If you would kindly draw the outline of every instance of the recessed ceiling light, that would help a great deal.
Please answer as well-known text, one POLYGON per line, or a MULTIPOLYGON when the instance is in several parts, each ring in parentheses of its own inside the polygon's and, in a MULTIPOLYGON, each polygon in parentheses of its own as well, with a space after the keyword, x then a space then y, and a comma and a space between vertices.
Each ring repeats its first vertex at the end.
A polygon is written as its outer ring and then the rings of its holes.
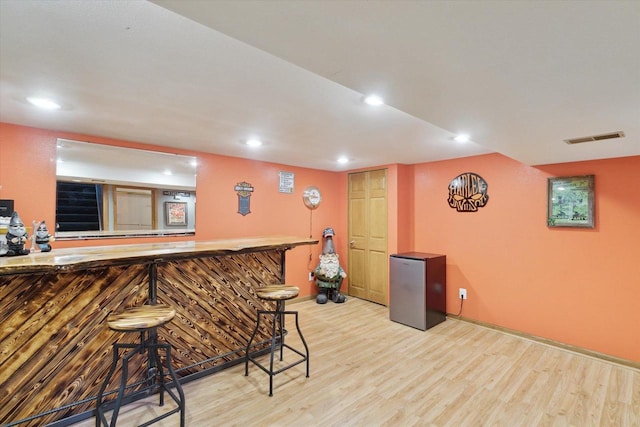
POLYGON ((262 141, 258 139, 253 138, 246 141, 246 145, 250 146, 251 147, 258 147, 262 145, 262 141))
POLYGON ((33 97, 26 97, 27 101, 33 105, 39 108, 50 110, 54 110, 59 109, 62 107, 60 105, 50 99, 45 98, 33 97))
POLYGON ((461 143, 465 143, 470 141, 470 138, 468 134, 459 134, 453 138, 457 142, 461 143))
POLYGON ((372 106, 379 106, 384 104, 384 100, 380 96, 374 95, 368 95, 364 100, 365 103, 372 106))
POLYGON ((337 159, 337 162, 341 164, 345 164, 349 162, 349 160, 346 156, 342 156, 337 159))
POLYGON ((170 170, 166 170, 162 173, 165 175, 169 175, 168 176, 172 175, 172 172, 170 170))

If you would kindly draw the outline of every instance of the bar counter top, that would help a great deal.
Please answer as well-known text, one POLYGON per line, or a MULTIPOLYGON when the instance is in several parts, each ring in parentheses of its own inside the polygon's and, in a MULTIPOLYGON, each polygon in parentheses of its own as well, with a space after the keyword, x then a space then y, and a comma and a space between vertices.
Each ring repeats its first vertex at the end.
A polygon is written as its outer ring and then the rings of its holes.
MULTIPOLYGON (((244 362, 247 344, 255 328, 256 310, 272 309, 273 304, 258 297, 259 289, 285 283, 285 261, 287 252, 297 246, 318 244, 315 239, 286 236, 266 236, 206 241, 184 241, 92 247, 63 248, 9 257, 0 258, 0 426, 38 427, 52 423, 62 426, 94 415, 96 397, 111 365, 112 344, 130 339, 126 333, 108 327, 110 314, 150 304, 163 304, 175 311, 175 317, 159 329, 158 338, 172 347, 172 363, 180 382, 190 381, 244 362)), ((142 391, 148 374, 144 356, 136 354, 137 362, 131 364, 131 391, 142 391)), ((252 352, 262 351, 268 345, 272 326, 267 319, 256 335, 252 352)), ((117 373, 107 386, 108 394, 113 395, 120 385, 117 373)), ((291 259, 294 263, 305 257, 298 256, 291 259)))
POLYGON ((267 236, 205 241, 185 241, 165 243, 155 243, 86 247, 57 249, 54 247, 51 252, 36 252, 28 254, 9 257, 0 257, 0 275, 54 271, 70 271, 117 263, 136 261, 172 260, 202 256, 223 255, 233 253, 241 253, 249 250, 264 249, 292 248, 296 246, 317 244, 319 240, 289 236, 267 236))

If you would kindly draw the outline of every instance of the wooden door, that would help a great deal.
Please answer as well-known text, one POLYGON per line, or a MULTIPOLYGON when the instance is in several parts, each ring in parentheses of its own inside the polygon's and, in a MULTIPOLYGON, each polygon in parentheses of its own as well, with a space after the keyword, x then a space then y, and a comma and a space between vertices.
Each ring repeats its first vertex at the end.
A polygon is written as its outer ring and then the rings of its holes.
POLYGON ((153 190, 122 187, 116 187, 115 192, 115 219, 114 230, 150 230, 154 228, 154 220, 153 190))
POLYGON ((361 298, 384 305, 388 305, 388 265, 387 242, 387 169, 377 170, 349 174, 348 194, 349 200, 349 295, 361 298))

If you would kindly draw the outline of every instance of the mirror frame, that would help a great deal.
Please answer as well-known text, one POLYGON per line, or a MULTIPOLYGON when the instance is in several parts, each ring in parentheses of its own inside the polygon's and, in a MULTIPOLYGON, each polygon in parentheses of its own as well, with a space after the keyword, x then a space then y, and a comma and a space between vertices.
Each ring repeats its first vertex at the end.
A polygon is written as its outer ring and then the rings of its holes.
MULTIPOLYGON (((155 194, 152 223, 157 223, 157 228, 145 230, 130 229, 120 230, 114 229, 114 219, 116 215, 113 198, 105 194, 101 215, 109 221, 100 225, 100 230, 58 231, 56 226, 55 238, 61 240, 172 236, 195 235, 195 217, 197 162, 197 157, 170 153, 58 138, 57 144, 56 182, 75 182, 102 185, 104 190, 114 194, 117 187, 133 187, 149 189, 155 194), (179 226, 173 225, 166 219, 165 206, 173 202, 187 203, 184 220, 179 226)), ((58 197, 56 193, 56 221, 58 221, 58 197)))

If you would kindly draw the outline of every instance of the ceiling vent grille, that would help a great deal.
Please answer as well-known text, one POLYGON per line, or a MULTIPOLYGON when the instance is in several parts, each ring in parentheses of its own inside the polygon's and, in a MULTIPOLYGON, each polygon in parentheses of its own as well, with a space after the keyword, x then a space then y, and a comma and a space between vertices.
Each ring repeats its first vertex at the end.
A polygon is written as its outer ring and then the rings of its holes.
POLYGON ((594 141, 598 141, 602 140, 620 138, 625 136, 624 132, 620 131, 610 133, 577 138, 567 139, 563 141, 571 145, 576 144, 594 141))

